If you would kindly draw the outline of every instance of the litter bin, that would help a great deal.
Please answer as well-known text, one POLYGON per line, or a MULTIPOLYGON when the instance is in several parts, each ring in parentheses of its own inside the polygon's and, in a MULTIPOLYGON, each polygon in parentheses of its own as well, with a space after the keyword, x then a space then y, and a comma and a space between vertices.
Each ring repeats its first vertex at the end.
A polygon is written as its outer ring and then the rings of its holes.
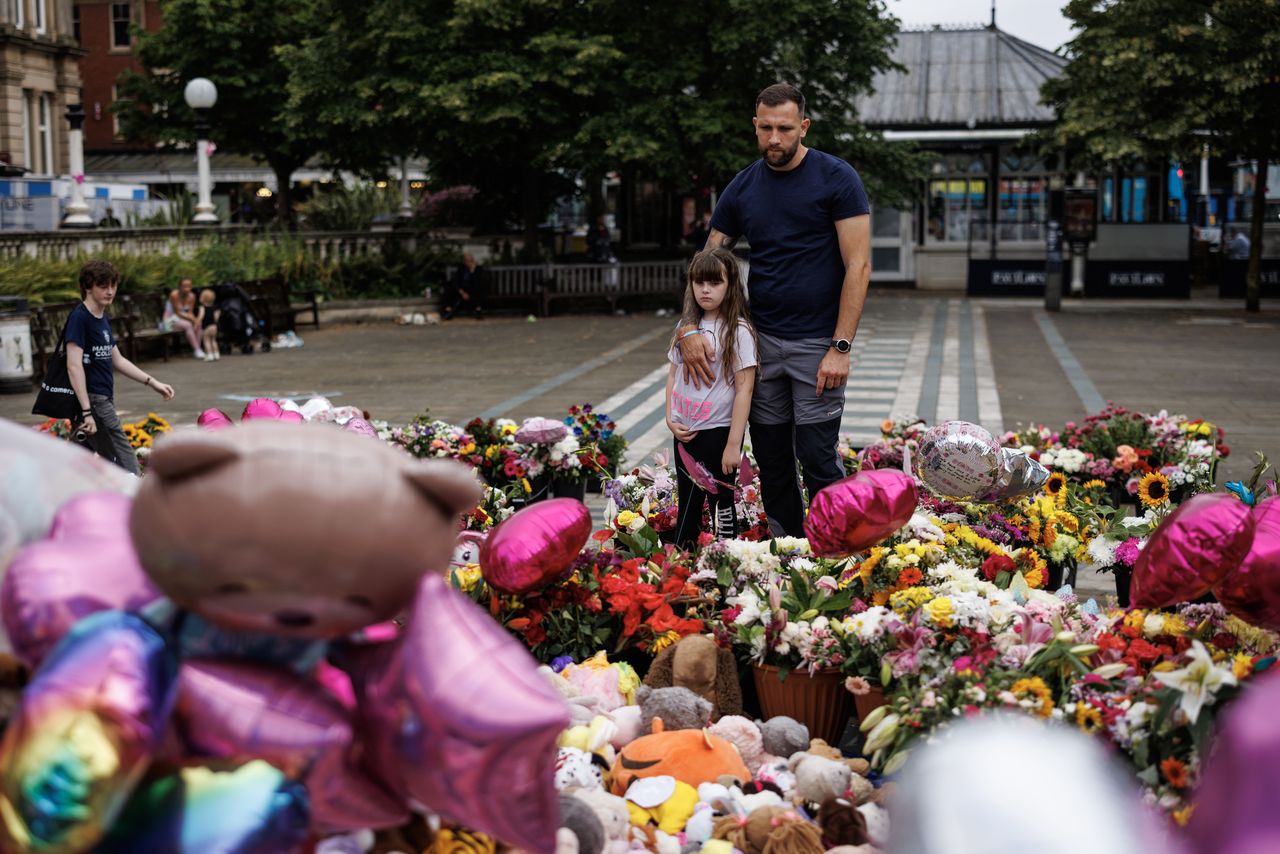
POLYGON ((33 375, 30 318, 26 300, 19 297, 0 297, 0 393, 26 393, 31 391, 33 375))

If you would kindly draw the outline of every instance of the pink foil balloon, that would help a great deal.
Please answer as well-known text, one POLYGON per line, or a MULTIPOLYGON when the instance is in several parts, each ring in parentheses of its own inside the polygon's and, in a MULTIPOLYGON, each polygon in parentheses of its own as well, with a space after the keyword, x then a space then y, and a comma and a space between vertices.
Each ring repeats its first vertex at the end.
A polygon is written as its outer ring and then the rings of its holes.
POLYGON ((304 418, 300 412, 296 410, 282 410, 279 420, 288 423, 304 423, 304 418))
POLYGON ((318 684, 283 669, 246 662, 197 661, 183 663, 175 720, 190 751, 197 756, 237 759, 263 759, 306 784, 310 797, 312 819, 317 830, 324 832, 396 826, 408 819, 408 809, 347 761, 353 734, 348 712, 318 684))
POLYGON ((14 651, 27 666, 35 668, 78 621, 95 612, 112 609, 135 610, 161 596, 142 569, 128 535, 127 521, 133 499, 116 493, 85 493, 71 500, 60 509, 52 527, 56 538, 31 544, 16 554, 0 586, 0 613, 14 651))
POLYGON ((113 822, 151 762, 167 724, 176 689, 177 662, 158 633, 137 616, 109 610, 86 617, 65 637, 23 692, 22 700, 0 741, 0 852, 75 852, 92 850, 113 822))
POLYGON ((216 408, 210 408, 202 412, 197 419, 197 425, 202 428, 210 430, 222 429, 233 426, 234 423, 226 413, 216 408))
POLYGON ((591 533, 591 514, 584 504, 572 498, 557 498, 533 504, 522 509, 494 528, 481 546, 480 563, 483 577, 495 589, 512 594, 521 594, 552 583, 561 576, 585 545, 591 533))
POLYGON ((537 664, 528 651, 483 610, 436 575, 424 576, 403 636, 393 644, 363 650, 351 671, 361 700, 362 728, 368 766, 396 793, 410 797, 443 816, 533 852, 552 852, 559 821, 554 776, 557 736, 568 723, 567 705, 537 671, 537 664))
POLYGON ((1280 812, 1276 808, 1276 792, 1280 790, 1280 729, 1275 726, 1275 711, 1280 701, 1280 673, 1271 672, 1257 676, 1256 681, 1225 711, 1196 792, 1196 808, 1185 828, 1185 838, 1193 854, 1259 854, 1280 850, 1280 812))
POLYGON ((251 401, 245 406, 240 421, 247 421, 261 419, 280 420, 284 411, 276 401, 268 398, 259 398, 251 401))
POLYGON ((1280 632, 1280 497, 1273 497, 1260 502, 1251 512, 1256 526, 1252 546, 1238 569, 1230 574, 1213 589, 1214 595, 1231 613, 1251 623, 1280 632))
POLYGON ((1174 510, 1152 534, 1134 565, 1131 583, 1131 602, 1137 608, 1161 607, 1194 600, 1207 592, 1241 565, 1254 539, 1255 523, 1250 507, 1228 493, 1214 493, 1195 496, 1174 510))
POLYGON ((824 557, 836 558, 849 556, 879 543, 909 521, 917 505, 917 491, 913 479, 902 472, 890 469, 864 470, 822 489, 812 501, 805 524, 805 532, 814 554, 824 557))

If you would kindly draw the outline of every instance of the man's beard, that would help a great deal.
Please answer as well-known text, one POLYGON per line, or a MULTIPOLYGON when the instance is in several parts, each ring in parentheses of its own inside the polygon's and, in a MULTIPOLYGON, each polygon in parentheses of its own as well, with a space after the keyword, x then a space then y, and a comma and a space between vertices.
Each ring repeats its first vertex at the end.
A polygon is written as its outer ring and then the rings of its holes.
POLYGON ((783 167, 791 163, 798 151, 800 141, 797 139, 795 143, 789 148, 785 148, 780 151, 766 147, 762 147, 762 153, 768 164, 774 167, 783 167))

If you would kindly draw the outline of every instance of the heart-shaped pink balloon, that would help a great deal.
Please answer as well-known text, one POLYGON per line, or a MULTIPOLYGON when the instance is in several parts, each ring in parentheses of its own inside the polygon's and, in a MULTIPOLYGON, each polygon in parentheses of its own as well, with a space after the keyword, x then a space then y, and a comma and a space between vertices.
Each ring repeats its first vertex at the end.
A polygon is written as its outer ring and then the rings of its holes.
POLYGON ((276 401, 268 398, 259 398, 251 401, 245 406, 240 421, 248 421, 258 419, 281 420, 284 410, 276 401))
POLYGON ((1254 539, 1255 523, 1250 507, 1228 493, 1196 495, 1174 510, 1152 534, 1134 565, 1131 583, 1131 601, 1134 606, 1143 608, 1162 607, 1193 600, 1203 595, 1239 567, 1248 553, 1254 539))
POLYGON ((310 797, 312 820, 320 832, 396 826, 408 819, 408 809, 347 759, 352 746, 352 725, 346 709, 321 686, 294 673, 271 666, 247 662, 189 661, 182 666, 175 720, 190 751, 199 756, 239 759, 262 758, 305 783, 310 797))
POLYGON ((1250 623, 1280 632, 1280 497, 1272 497, 1261 502, 1252 510, 1255 526, 1253 542, 1239 569, 1230 574, 1213 589, 1215 597, 1233 614, 1250 623))
POLYGON ((585 545, 591 533, 591 515, 585 505, 573 498, 557 498, 533 504, 519 511, 495 527, 481 546, 480 562, 483 578, 494 588, 505 593, 521 594, 547 585, 559 579, 585 545))
POLYGON ((345 430, 376 439, 378 436, 376 429, 368 421, 363 418, 352 417, 342 426, 345 430))
POLYGON ((215 408, 211 408, 202 412, 197 419, 197 425, 202 428, 210 430, 222 429, 233 426, 234 422, 230 419, 228 415, 219 409, 215 408))
POLYGON ((77 622, 93 613, 110 609, 135 610, 161 596, 143 570, 128 534, 128 519, 133 499, 117 493, 84 493, 63 505, 54 520, 52 538, 32 544, 16 553, 0 586, 0 614, 17 657, 34 669, 77 622))
POLYGON ((849 556, 877 544, 906 524, 916 509, 918 496, 914 480, 903 472, 891 469, 863 471, 832 484, 818 492, 811 503, 804 528, 813 553, 822 557, 837 558, 849 556))
POLYGON ((568 723, 567 707, 554 688, 538 673, 536 659, 486 612, 438 576, 427 575, 422 580, 403 635, 393 643, 360 650, 350 669, 360 699, 361 731, 368 767, 395 793, 412 798, 440 815, 532 852, 552 852, 559 820, 554 779, 557 736, 568 723))

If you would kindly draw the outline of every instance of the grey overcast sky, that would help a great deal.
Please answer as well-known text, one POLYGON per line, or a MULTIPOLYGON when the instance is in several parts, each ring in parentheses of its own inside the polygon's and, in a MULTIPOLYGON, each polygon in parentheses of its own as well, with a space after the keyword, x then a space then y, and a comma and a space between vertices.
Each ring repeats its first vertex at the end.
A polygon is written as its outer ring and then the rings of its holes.
MULTIPOLYGON (((1052 51, 1072 38, 1068 20, 1060 12, 1066 0, 996 0, 996 19, 998 28, 1052 51)), ((936 24, 989 24, 991 16, 991 0, 888 0, 888 9, 902 21, 904 28, 936 24)))

